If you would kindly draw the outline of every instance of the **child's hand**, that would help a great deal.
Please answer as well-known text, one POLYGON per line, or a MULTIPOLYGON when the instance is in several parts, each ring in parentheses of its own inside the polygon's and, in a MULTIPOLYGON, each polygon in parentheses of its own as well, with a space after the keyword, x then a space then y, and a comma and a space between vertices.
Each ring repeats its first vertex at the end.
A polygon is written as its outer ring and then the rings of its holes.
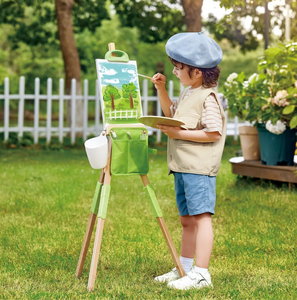
POLYGON ((156 89, 158 90, 159 89, 165 88, 166 81, 166 77, 162 74, 160 73, 158 73, 154 75, 151 80, 154 84, 156 89))
POLYGON ((180 131, 182 131, 183 130, 179 127, 168 126, 162 125, 157 125, 158 128, 166 135, 170 138, 175 139, 180 139, 180 131))

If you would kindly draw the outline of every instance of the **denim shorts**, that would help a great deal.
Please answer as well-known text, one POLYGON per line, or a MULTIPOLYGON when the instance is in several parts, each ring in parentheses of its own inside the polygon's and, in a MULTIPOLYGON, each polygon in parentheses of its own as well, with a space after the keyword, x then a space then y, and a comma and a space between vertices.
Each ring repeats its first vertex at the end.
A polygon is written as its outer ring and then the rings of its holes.
POLYGON ((201 214, 206 213, 214 214, 216 199, 216 176, 198 175, 200 174, 183 173, 175 172, 174 175, 175 186, 176 202, 180 217, 181 216, 190 215, 197 215, 201 214))

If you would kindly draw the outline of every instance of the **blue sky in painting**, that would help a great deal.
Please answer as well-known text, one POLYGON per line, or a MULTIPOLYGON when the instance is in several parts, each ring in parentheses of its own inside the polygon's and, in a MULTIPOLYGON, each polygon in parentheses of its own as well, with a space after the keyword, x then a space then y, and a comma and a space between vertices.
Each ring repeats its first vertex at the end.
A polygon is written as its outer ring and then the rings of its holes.
POLYGON ((137 70, 136 65, 137 64, 126 63, 102 62, 98 62, 99 68, 99 72, 101 83, 101 85, 106 85, 110 84, 115 86, 118 88, 122 88, 122 84, 127 84, 133 82, 139 90, 137 70))

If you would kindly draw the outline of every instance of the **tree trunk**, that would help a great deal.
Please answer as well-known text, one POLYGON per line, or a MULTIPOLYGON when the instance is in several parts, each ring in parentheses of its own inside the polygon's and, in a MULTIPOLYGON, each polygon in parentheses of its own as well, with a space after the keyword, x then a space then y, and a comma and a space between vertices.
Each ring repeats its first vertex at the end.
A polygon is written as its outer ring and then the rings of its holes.
MULTIPOLYGON (((75 1, 73 0, 55 0, 56 8, 56 15, 58 27, 58 31, 61 49, 63 57, 65 72, 65 92, 68 96, 71 92, 71 81, 73 78, 76 79, 76 95, 82 95, 81 84, 81 74, 80 63, 78 53, 75 42, 72 21, 72 11, 75 1)), ((83 127, 83 105, 82 100, 76 100, 76 127, 83 127)), ((67 101, 67 122, 70 128, 71 124, 71 101, 67 101)), ((81 135, 82 133, 78 134, 81 135)))
POLYGON ((114 97, 114 95, 113 94, 109 95, 111 96, 111 104, 112 110, 115 110, 114 97))
POLYGON ((200 32, 202 27, 201 11, 203 2, 203 0, 181 0, 182 5, 185 13, 185 23, 187 27, 187 32, 200 32))
POLYGON ((130 103, 130 107, 132 110, 134 106, 133 105, 133 98, 130 92, 129 95, 130 103))

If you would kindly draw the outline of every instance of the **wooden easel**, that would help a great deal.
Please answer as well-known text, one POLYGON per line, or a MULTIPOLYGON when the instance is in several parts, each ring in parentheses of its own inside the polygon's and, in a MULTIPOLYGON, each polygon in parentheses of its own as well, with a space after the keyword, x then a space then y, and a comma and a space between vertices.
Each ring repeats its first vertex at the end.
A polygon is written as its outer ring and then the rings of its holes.
MULTIPOLYGON (((84 239, 75 275, 77 277, 81 276, 87 253, 94 227, 97 215, 98 215, 98 220, 91 264, 88 283, 88 289, 91 293, 94 289, 101 244, 108 203, 110 190, 111 176, 111 166, 112 144, 112 139, 109 137, 108 150, 108 158, 106 167, 101 172, 95 191, 91 212, 84 239)), ((185 274, 178 255, 164 220, 162 212, 154 192, 149 182, 147 175, 140 175, 147 196, 149 200, 154 214, 157 220, 167 244, 175 265, 180 276, 181 277, 185 276, 185 274)), ((114 43, 109 43, 109 50, 115 50, 114 43)), ((109 128, 107 128, 105 134, 109 136, 109 128)), ((127 125, 122 124, 117 127, 127 127, 127 125)), ((146 129, 144 125, 139 124, 138 127, 142 126, 146 129)))

